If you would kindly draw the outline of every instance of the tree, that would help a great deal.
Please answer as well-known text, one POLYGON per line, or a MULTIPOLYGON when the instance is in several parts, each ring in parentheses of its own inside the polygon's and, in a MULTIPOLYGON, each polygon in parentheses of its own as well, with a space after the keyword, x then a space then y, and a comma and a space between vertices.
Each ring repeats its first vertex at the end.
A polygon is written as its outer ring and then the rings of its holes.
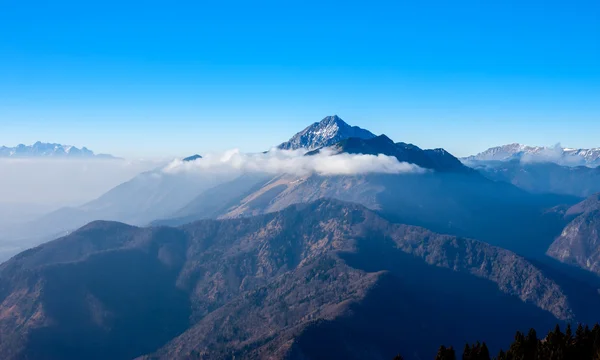
POLYGON ((473 357, 471 353, 471 348, 469 344, 465 344, 465 347, 463 351, 462 360, 473 360, 473 357))
POLYGON ((501 349, 496 359, 497 360, 507 360, 507 358, 506 353, 502 350, 501 349))
POLYGON ((527 345, 525 336, 518 330, 515 335, 514 340, 507 352, 506 355, 508 359, 524 359, 526 355, 526 347, 527 345))
POLYGON ((592 349, 592 353, 594 357, 594 360, 600 360, 600 327, 597 323, 592 330, 593 338, 592 349))
POLYGON ((453 347, 446 348, 446 347, 442 345, 439 349, 436 357, 435 360, 456 360, 456 356, 453 347))
POLYGON ((477 360, 490 360, 490 355, 489 350, 485 342, 484 341, 479 349, 477 356, 477 360))
POLYGON ((539 342, 535 329, 531 328, 528 334, 525 339, 524 344, 523 351, 523 355, 525 359, 536 359, 538 350, 539 342))
MULTIPOLYGON (((517 331, 513 342, 507 352, 501 350, 495 360, 600 360, 600 325, 596 324, 592 330, 587 326, 578 325, 574 335, 569 324, 563 333, 558 325, 542 339, 538 339, 535 329, 530 329, 527 336, 517 331)), ((490 360, 490 354, 486 343, 478 342, 474 344, 465 344, 462 360, 490 360)), ((456 360, 455 350, 451 347, 440 346, 435 360, 456 360)), ((402 360, 400 356, 394 360, 402 360)))
POLYGON ((577 328, 575 334, 575 338, 579 340, 581 340, 585 338, 586 336, 586 332, 581 323, 580 323, 577 328))

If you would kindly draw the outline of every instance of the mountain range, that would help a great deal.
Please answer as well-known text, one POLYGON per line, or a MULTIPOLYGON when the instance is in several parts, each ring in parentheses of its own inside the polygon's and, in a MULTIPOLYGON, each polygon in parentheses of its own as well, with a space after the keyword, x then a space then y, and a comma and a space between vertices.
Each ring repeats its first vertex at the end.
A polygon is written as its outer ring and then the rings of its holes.
POLYGON ((548 328, 554 322, 581 319, 568 292, 533 263, 509 251, 464 238, 436 234, 419 227, 394 224, 362 206, 329 200, 321 200, 308 204, 294 205, 282 211, 250 218, 201 221, 175 228, 139 228, 113 222, 93 222, 68 236, 26 251, 0 266, 0 351, 5 359, 33 358, 38 359, 124 359, 139 356, 148 359, 304 359, 309 358, 390 359, 399 348, 412 359, 431 358, 438 343, 472 341, 479 336, 493 339, 488 345, 493 349, 503 345, 496 333, 532 325, 548 328))
MULTIPOLYGON (((489 172, 473 170, 443 149, 421 149, 415 145, 394 141, 383 135, 377 136, 366 130, 347 124, 337 116, 328 116, 291 137, 289 141, 279 145, 281 149, 312 149, 305 156, 317 154, 325 147, 337 154, 383 154, 428 170, 421 174, 378 174, 324 176, 313 174, 302 176, 289 174, 251 173, 238 175, 197 172, 169 173, 161 168, 142 174, 116 187, 97 199, 76 208, 64 208, 33 221, 10 234, 12 238, 21 240, 25 247, 68 233, 93 220, 119 221, 138 226, 150 224, 179 225, 192 221, 209 218, 232 218, 262 214, 281 210, 292 204, 309 202, 322 198, 331 198, 358 203, 380 212, 392 220, 425 227, 439 232, 481 239, 523 254, 541 255, 567 221, 562 218, 556 220, 557 215, 542 210, 558 204, 575 204, 580 199, 568 195, 583 196, 596 189, 595 182, 591 180, 589 188, 584 194, 567 191, 556 191, 561 195, 546 194, 546 190, 533 194, 511 185, 514 181, 491 176, 489 172)), ((200 155, 194 155, 183 160, 190 162, 203 159, 200 155)), ((534 181, 530 187, 538 187, 540 182, 534 181)), ((560 184, 578 184, 574 182, 556 182, 560 184)), ((574 175, 569 179, 581 179, 574 175)))
MULTIPOLYGON (((426 227, 439 232, 476 238, 528 255, 543 255, 553 238, 566 223, 562 218, 554 220, 555 214, 545 214, 543 209, 560 203, 575 204, 579 199, 574 197, 546 194, 533 194, 523 191, 512 185, 490 180, 478 172, 466 166, 458 159, 442 149, 424 150, 414 145, 400 142, 396 143, 383 134, 366 139, 348 138, 326 147, 335 154, 381 154, 393 157, 400 161, 415 164, 429 171, 421 174, 377 174, 323 176, 316 174, 301 176, 290 174, 271 175, 267 174, 257 174, 218 185, 199 195, 183 208, 165 218, 152 223, 156 225, 180 225, 191 221, 209 218, 232 218, 252 216, 281 210, 293 204, 310 202, 322 198, 332 198, 361 204, 371 209, 379 211, 395 221, 426 227)), ((314 135, 321 132, 317 129, 312 138, 315 144, 328 143, 331 132, 321 138, 314 135)), ((332 119, 328 117, 308 128, 320 129, 328 127, 332 119)), ((322 151, 323 146, 308 152, 305 156, 312 156, 322 151)), ((296 139, 308 133, 306 129, 291 138, 296 139)), ((347 125, 339 128, 351 128, 347 125)))
POLYGON ((20 144, 14 147, 0 146, 0 157, 20 158, 27 157, 48 157, 71 158, 107 158, 105 159, 115 158, 111 155, 105 154, 93 154, 95 153, 85 147, 79 148, 69 145, 65 145, 53 143, 43 143, 38 141, 32 145, 28 145, 20 144))
POLYGON ((600 148, 584 149, 565 148, 557 145, 553 147, 530 146, 515 143, 501 146, 493 147, 478 154, 461 159, 466 162, 491 161, 505 161, 517 159, 527 162, 551 162, 563 165, 573 166, 582 165, 592 167, 600 166, 600 148))
MULTIPOLYGON (((287 144, 294 144, 304 149, 315 148, 304 156, 312 156, 326 147, 335 153, 385 155, 395 158, 399 161, 415 164, 428 171, 422 174, 372 174, 336 176, 246 173, 239 177, 226 173, 218 176, 213 173, 201 172, 168 173, 160 169, 142 174, 127 182, 116 187, 97 199, 76 208, 61 209, 26 225, 19 235, 31 244, 67 233, 93 220, 107 220, 124 222, 136 226, 152 224, 178 225, 191 221, 208 218, 232 218, 262 214, 281 210, 293 204, 310 202, 322 198, 331 198, 358 203, 381 212, 395 221, 426 227, 439 232, 476 238, 525 254, 543 254, 555 235, 565 224, 543 213, 542 209, 561 203, 575 204, 578 198, 545 194, 530 194, 511 185, 489 180, 478 172, 466 166, 458 159, 442 149, 423 150, 415 145, 394 141, 384 135, 378 136, 347 124, 337 116, 329 116, 294 135, 287 144), (551 221, 553 226, 543 226, 544 232, 537 229, 551 221), (517 222, 518 228, 505 226, 517 222), (358 133, 364 137, 346 137, 358 133), (310 138, 310 143, 296 141, 310 138)), ((190 161, 201 159, 199 154, 185 160, 190 161)))
POLYGON ((424 149, 347 124, 337 116, 329 116, 299 132, 278 147, 282 150, 296 150, 303 159, 318 159, 323 156, 379 156, 418 166, 417 172, 322 175, 318 173, 277 173, 256 171, 213 173, 200 165, 209 158, 197 154, 175 162, 195 171, 165 171, 165 166, 141 174, 83 206, 59 210, 27 224, 26 229, 40 238, 59 238, 21 252, 0 265, 0 356, 4 359, 366 359, 392 359, 398 351, 411 360, 434 358, 438 345, 472 343, 484 337, 492 353, 507 345, 515 329, 549 328, 558 323, 595 322, 600 318, 600 282, 598 240, 600 202, 596 194, 583 201, 581 197, 595 189, 592 179, 584 192, 573 190, 593 177, 593 169, 511 158, 462 161, 443 149, 424 149))

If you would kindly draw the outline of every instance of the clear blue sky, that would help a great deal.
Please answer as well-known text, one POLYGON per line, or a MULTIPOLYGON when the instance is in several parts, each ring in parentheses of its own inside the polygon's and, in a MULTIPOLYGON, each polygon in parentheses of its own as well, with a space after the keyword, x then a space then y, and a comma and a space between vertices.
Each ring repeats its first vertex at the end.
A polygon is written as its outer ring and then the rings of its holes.
POLYGON ((511 141, 547 146, 558 142, 571 147, 600 147, 600 1, 569 1, 363 1, 359 2, 291 1, 199 1, 195 2, 115 1, 37 1, 3 0, 0 12, 0 144, 31 143, 38 140, 72 144, 124 156, 179 155, 238 147, 245 151, 258 151, 287 139, 297 131, 327 115, 338 114, 349 123, 424 147, 443 147, 459 156, 511 141))

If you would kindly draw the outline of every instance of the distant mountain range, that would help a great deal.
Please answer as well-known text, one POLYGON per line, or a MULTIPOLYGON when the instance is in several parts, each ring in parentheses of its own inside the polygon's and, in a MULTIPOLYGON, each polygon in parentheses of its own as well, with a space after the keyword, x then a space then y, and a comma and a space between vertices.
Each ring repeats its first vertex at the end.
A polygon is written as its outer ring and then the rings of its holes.
POLYGON ((69 145, 65 145, 53 143, 43 143, 38 141, 32 145, 28 145, 20 144, 14 147, 0 146, 0 157, 23 158, 51 157, 70 158, 115 158, 111 155, 105 154, 93 154, 95 153, 85 147, 79 148, 69 145))
POLYGON ((471 156, 461 159, 466 162, 479 161, 507 161, 516 159, 528 162, 551 162, 563 165, 573 166, 582 165, 593 167, 600 166, 600 148, 582 149, 565 148, 558 146, 552 147, 530 146, 515 143, 491 148, 476 155, 471 156))

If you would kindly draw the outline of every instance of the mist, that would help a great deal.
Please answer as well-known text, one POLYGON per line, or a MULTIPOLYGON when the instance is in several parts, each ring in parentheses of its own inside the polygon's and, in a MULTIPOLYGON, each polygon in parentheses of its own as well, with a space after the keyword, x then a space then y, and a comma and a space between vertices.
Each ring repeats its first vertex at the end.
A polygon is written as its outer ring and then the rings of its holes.
POLYGON ((312 174, 325 175, 354 175, 372 173, 398 174, 403 173, 423 173, 425 170, 417 165, 399 161, 394 157, 381 154, 377 155, 337 153, 330 149, 324 149, 314 155, 306 156, 306 150, 284 150, 272 149, 268 152, 251 154, 242 153, 237 148, 223 153, 208 154, 201 159, 185 162, 181 160, 174 160, 162 170, 167 173, 192 172, 255 172, 275 174, 284 173, 304 176, 312 174))
POLYGON ((132 161, 120 159, 44 159, 21 158, 17 159, 0 159, 0 208, 11 208, 15 209, 29 206, 29 210, 35 213, 37 207, 46 212, 51 208, 72 205, 78 205, 93 199, 115 186, 130 179, 141 172, 155 168, 161 164, 157 161, 149 160, 132 161))

